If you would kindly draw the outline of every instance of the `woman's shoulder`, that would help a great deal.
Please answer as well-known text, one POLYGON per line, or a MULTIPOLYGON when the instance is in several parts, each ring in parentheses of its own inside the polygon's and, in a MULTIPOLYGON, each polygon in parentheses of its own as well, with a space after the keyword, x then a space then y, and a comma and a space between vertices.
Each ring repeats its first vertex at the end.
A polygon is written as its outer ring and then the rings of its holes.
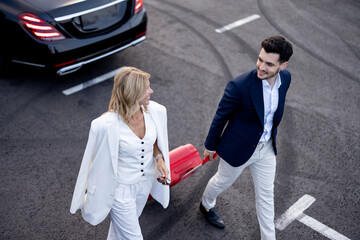
POLYGON ((112 124, 115 122, 119 121, 120 117, 117 113, 113 112, 106 112, 92 121, 91 126, 93 128, 98 128, 107 126, 112 124))
POLYGON ((154 101, 150 101, 149 106, 148 104, 148 108, 150 108, 150 110, 155 111, 162 111, 160 112, 166 111, 166 107, 165 106, 158 103, 154 101))

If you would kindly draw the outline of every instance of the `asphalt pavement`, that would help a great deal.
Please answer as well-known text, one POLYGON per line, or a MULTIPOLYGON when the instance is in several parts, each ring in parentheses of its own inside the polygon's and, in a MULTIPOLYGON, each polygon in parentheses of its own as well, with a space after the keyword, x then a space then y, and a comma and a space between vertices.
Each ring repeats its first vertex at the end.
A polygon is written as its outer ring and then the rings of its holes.
MULTIPOLYGON (((338 1, 333 0, 325 1, 246 0, 242 1, 167 1, 148 0, 143 1, 148 13, 148 29, 146 42, 91 64, 72 74, 59 77, 37 70, 13 66, 9 74, 0 78, 0 239, 22 240, 63 239, 106 239, 109 223, 109 218, 97 226, 92 226, 83 220, 80 213, 73 215, 69 212, 72 194, 88 135, 91 120, 97 117, 107 110, 112 87, 111 76, 99 83, 68 95, 64 91, 125 66, 133 66, 151 73, 152 99, 166 106, 168 113, 169 144, 170 150, 190 142, 203 154, 203 144, 213 116, 227 82, 242 73, 254 68, 262 39, 272 35, 282 35, 293 43, 294 53, 287 68, 292 74, 292 82, 288 92, 284 116, 279 128, 277 166, 275 186, 275 217, 277 221, 277 239, 360 239, 360 165, 360 148, 358 143, 360 134, 360 71, 359 67, 360 49, 360 3, 354 0, 338 1), (256 15, 254 19, 221 33, 214 30, 256 15)), ((209 225, 198 210, 200 199, 207 182, 217 170, 217 160, 206 164, 193 175, 172 188, 170 206, 164 210, 154 199, 148 202, 140 219, 144 239, 200 239, 261 239, 256 216, 253 185, 250 172, 246 170, 232 186, 218 198, 217 211, 224 220, 227 228, 220 230, 209 225)))

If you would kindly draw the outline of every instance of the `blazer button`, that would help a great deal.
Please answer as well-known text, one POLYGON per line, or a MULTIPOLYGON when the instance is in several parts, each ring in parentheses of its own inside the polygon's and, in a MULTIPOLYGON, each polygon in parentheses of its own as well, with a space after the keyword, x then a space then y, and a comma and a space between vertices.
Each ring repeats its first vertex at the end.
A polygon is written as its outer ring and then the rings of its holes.
POLYGON ((142 149, 142 152, 144 152, 144 149, 142 149))
POLYGON ((141 156, 141 158, 144 158, 144 156, 141 156))
POLYGON ((141 172, 144 172, 144 170, 141 170, 141 172))
POLYGON ((144 144, 144 142, 141 142, 141 144, 144 144))
POLYGON ((141 165, 144 165, 144 163, 141 163, 141 165))

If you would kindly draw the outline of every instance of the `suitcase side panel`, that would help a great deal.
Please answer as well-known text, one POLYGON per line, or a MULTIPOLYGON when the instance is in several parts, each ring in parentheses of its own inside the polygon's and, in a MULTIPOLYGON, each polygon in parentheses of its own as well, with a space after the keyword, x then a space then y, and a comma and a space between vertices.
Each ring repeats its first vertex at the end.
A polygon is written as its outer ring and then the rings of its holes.
MULTIPOLYGON (((170 160, 171 182, 171 186, 172 186, 183 180, 182 177, 183 176, 203 162, 197 150, 193 145, 189 144, 183 146, 182 146, 181 146, 171 151, 170 152, 170 160)), ((193 174, 187 175, 184 179, 191 175, 193 174)))

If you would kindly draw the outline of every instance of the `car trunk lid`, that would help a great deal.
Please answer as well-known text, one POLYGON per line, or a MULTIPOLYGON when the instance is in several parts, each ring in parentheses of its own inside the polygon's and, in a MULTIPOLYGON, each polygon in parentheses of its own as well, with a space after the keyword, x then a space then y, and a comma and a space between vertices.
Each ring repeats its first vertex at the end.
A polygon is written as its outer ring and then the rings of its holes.
POLYGON ((94 34, 98 34, 127 20, 130 16, 128 9, 132 5, 132 1, 124 0, 115 0, 111 1, 107 0, 81 0, 55 1, 33 0, 24 0, 48 13, 67 33, 75 37, 82 37, 93 36, 94 34))

